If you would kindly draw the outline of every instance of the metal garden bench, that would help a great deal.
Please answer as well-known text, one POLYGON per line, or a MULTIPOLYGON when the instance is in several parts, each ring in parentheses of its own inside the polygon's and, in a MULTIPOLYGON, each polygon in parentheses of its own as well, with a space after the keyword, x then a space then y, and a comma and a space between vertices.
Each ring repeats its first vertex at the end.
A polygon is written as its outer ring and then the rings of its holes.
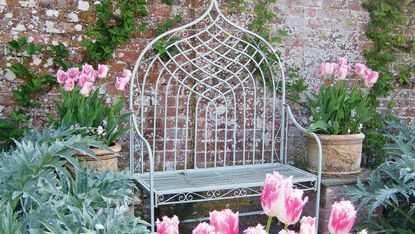
POLYGON ((206 12, 193 22, 160 35, 147 45, 136 62, 133 73, 133 80, 130 91, 130 109, 133 113, 130 123, 133 129, 130 135, 130 170, 136 173, 140 185, 150 193, 151 224, 154 229, 154 209, 159 206, 173 204, 259 196, 266 174, 276 171, 285 176, 293 176, 293 181, 300 189, 316 191, 316 215, 318 219, 321 171, 315 175, 287 164, 287 144, 289 120, 302 131, 313 136, 319 144, 316 134, 309 133, 296 122, 285 98, 285 84, 283 67, 276 52, 270 44, 258 35, 237 25, 224 16, 220 10, 217 0, 212 0, 206 12))

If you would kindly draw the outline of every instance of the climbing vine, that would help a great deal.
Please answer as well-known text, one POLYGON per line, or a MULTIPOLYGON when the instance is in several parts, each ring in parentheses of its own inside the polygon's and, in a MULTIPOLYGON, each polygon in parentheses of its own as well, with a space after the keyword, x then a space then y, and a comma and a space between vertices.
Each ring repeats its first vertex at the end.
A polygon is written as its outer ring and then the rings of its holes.
MULTIPOLYGON (((11 138, 18 139, 28 127, 27 123, 30 118, 25 112, 25 108, 36 107, 41 105, 37 100, 39 95, 45 93, 56 84, 56 79, 54 74, 42 74, 37 72, 31 71, 30 67, 32 60, 32 55, 41 55, 53 59, 53 64, 56 68, 59 67, 65 70, 73 65, 68 60, 69 53, 65 45, 61 43, 57 45, 43 46, 28 42, 26 37, 22 37, 17 40, 8 41, 8 47, 12 49, 13 53, 19 61, 8 69, 24 82, 13 92, 13 96, 19 106, 16 111, 9 114, 7 119, 0 119, 0 143, 6 143, 3 147, 12 142, 11 138)), ((148 32, 147 23, 143 20, 137 23, 137 18, 148 15, 148 11, 146 5, 148 0, 134 0, 118 1, 104 0, 99 4, 95 5, 96 9, 95 16, 95 22, 88 30, 87 34, 90 38, 81 42, 81 46, 85 47, 86 53, 81 62, 86 62, 95 65, 100 62, 112 60, 114 51, 117 47, 126 42, 138 31, 144 33, 148 32)), ((159 23, 155 27, 156 34, 160 34, 167 30, 171 29, 177 23, 181 21, 181 17, 179 15, 159 23)), ((166 5, 172 5, 172 0, 162 0, 166 5)))
MULTIPOLYGON (((363 7, 368 10, 370 16, 370 20, 366 34, 368 38, 373 41, 373 46, 364 52, 367 63, 373 70, 377 70, 381 73, 381 77, 369 94, 371 100, 371 104, 375 107, 379 106, 379 98, 386 97, 394 91, 397 84, 402 87, 410 85, 410 77, 415 74, 415 64, 404 65, 399 68, 395 74, 391 69, 392 63, 396 62, 396 55, 400 53, 406 53, 415 54, 415 40, 399 31, 400 26, 402 26, 404 18, 403 15, 405 9, 414 9, 414 5, 415 1, 403 0, 371 0, 363 4, 363 7)), ((385 116, 378 114, 365 126, 366 140, 366 144, 364 144, 364 150, 367 156, 367 165, 375 167, 384 161, 385 153, 382 148, 387 139, 382 135, 382 130, 385 126, 385 119, 392 119, 392 115, 385 116)), ((394 101, 390 101, 387 106, 390 110, 396 105, 394 101)))

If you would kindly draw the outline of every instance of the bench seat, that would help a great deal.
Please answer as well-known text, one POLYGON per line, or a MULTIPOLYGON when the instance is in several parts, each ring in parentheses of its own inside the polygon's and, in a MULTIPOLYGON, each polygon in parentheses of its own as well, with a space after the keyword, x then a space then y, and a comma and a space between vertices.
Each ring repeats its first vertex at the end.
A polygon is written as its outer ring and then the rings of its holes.
MULTIPOLYGON (((157 205, 161 205, 188 202, 194 202, 208 200, 218 200, 238 197, 238 192, 243 193, 243 197, 252 196, 259 196, 261 192, 260 188, 263 184, 267 173, 271 173, 275 171, 286 177, 293 176, 293 183, 304 189, 315 189, 314 186, 318 176, 286 164, 272 163, 274 164, 263 164, 209 168, 154 172, 154 191, 157 205)), ((136 178, 143 188, 150 191, 150 173, 136 174, 136 178)))

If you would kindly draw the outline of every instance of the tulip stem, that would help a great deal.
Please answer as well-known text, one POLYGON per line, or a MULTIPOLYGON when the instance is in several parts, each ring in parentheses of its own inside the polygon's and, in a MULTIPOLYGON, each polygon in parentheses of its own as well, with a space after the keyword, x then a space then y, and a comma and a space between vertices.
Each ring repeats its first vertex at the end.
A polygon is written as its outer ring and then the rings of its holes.
POLYGON ((290 225, 286 224, 284 226, 285 231, 286 230, 288 230, 288 226, 290 225))
POLYGON ((272 219, 272 216, 268 216, 268 219, 266 227, 266 231, 268 234, 271 226, 272 219))

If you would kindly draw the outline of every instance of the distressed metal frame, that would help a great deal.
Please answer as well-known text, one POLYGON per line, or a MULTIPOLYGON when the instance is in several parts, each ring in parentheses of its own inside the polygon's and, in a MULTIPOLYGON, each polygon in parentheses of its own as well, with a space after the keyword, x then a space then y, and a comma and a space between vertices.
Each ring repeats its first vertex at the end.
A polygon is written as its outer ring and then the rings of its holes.
POLYGON ((130 170, 137 175, 138 182, 150 193, 150 221, 154 232, 154 208, 160 205, 260 196, 262 183, 265 178, 264 173, 273 170, 284 172, 286 176, 293 175, 293 181, 298 188, 316 191, 316 228, 318 229, 321 171, 321 145, 317 135, 306 130, 296 121, 285 98, 285 82, 283 66, 273 47, 259 35, 243 28, 232 22, 220 11, 218 1, 212 0, 207 11, 195 21, 162 34, 149 43, 141 53, 134 67, 132 84, 130 88, 130 110, 133 114, 130 118, 130 170), (287 164, 288 130, 289 120, 304 133, 309 134, 317 141, 319 148, 319 166, 317 176, 287 164), (170 171, 166 154, 169 142, 167 125, 168 96, 163 97, 160 91, 163 82, 168 94, 175 81, 179 86, 175 103, 174 158, 170 171), (181 92, 188 92, 185 110, 185 131, 184 162, 178 156, 178 140, 181 133, 179 123, 179 101, 181 92), (236 142, 237 120, 236 112, 238 99, 243 96, 243 117, 242 121, 243 137, 242 159, 238 159, 236 142), (208 159, 207 151, 208 114, 213 108, 215 115, 214 159, 208 159), (247 117, 246 96, 253 85, 253 139, 247 140, 245 121, 247 117), (261 96, 257 96, 257 78, 263 83, 271 80, 272 91, 270 97, 265 90, 261 96), (157 141, 162 141, 163 154, 156 158, 162 162, 162 169, 155 170, 155 150, 157 141), (213 181, 210 187, 189 187, 189 180, 196 184, 206 179, 206 173, 212 175, 213 181), (156 84, 151 91, 151 100, 146 99, 151 77, 154 73, 153 68, 161 67, 158 72, 156 84), (198 124, 200 120, 197 112, 198 108, 205 108, 205 121, 203 134, 199 134, 198 124), (224 121, 224 148, 219 150, 218 121, 224 121), (162 60, 160 53, 154 53, 153 49, 159 42, 168 43, 164 51, 167 61, 162 60), (144 124, 149 121, 145 113, 149 106, 147 102, 153 102, 153 122, 150 127, 144 124), (160 113, 164 113, 163 136, 157 136, 157 123, 160 113), (190 102, 196 101, 195 127, 189 124, 191 112, 190 102), (269 112, 272 116, 270 129, 266 130, 266 104, 272 102, 269 112), (202 159, 198 161, 197 142, 203 142, 205 151, 202 159), (169 187, 169 183, 187 183, 182 189, 169 187), (262 101, 263 112, 257 111, 256 100, 262 101), (257 178, 238 179, 238 175, 255 175, 257 178), (164 100, 164 106, 160 107, 158 102, 160 97, 164 100), (279 153, 274 152, 276 143, 280 144, 279 153), (153 129, 152 134, 144 134, 148 127, 153 129), (215 176, 224 184, 214 184, 215 176), (278 113, 280 117, 279 127, 275 125, 278 113), (194 130, 194 138, 190 140, 189 131, 194 130), (233 142, 228 153, 227 141, 233 142), (189 159, 194 160, 193 165, 189 167, 189 159), (270 144, 265 144, 265 138, 269 139, 270 144), (257 131, 262 135, 256 139, 257 131), (204 27, 194 28, 201 23, 204 27), (139 159, 134 155, 137 151, 139 155, 139 159), (180 169, 180 162, 185 167, 180 169), (273 53, 271 57, 266 51, 273 53), (252 160, 248 160, 252 153, 252 160), (188 145, 193 142, 193 147, 188 145))

